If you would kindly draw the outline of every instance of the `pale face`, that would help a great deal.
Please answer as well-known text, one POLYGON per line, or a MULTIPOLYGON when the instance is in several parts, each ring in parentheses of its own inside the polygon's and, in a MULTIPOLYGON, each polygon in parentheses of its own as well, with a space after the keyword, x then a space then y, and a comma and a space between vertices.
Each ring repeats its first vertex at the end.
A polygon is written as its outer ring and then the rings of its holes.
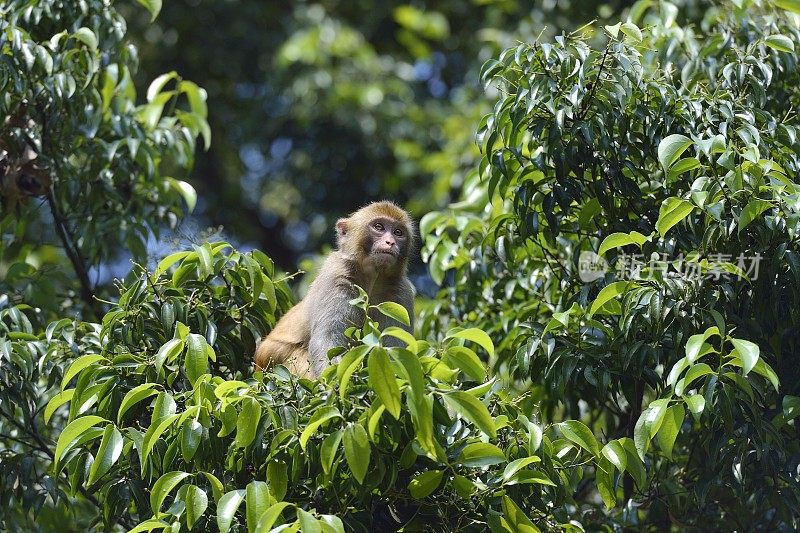
POLYGON ((408 230, 403 222, 387 217, 377 217, 370 220, 368 224, 364 245, 369 254, 370 261, 377 266, 393 266, 400 263, 407 253, 409 239, 408 230))

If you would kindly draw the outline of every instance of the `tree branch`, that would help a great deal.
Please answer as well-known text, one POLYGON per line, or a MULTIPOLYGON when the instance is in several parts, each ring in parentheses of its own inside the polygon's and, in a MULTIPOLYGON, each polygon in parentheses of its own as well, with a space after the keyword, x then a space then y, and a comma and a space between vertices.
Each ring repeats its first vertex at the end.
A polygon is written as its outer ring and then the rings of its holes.
POLYGON ((57 232, 67 255, 72 264, 79 281, 81 298, 86 304, 88 308, 93 314, 95 318, 99 318, 103 314, 98 302, 95 298, 94 291, 88 275, 88 270, 82 258, 73 244, 74 240, 71 235, 64 219, 59 209, 51 188, 47 193, 47 201, 51 211, 55 224, 57 232))

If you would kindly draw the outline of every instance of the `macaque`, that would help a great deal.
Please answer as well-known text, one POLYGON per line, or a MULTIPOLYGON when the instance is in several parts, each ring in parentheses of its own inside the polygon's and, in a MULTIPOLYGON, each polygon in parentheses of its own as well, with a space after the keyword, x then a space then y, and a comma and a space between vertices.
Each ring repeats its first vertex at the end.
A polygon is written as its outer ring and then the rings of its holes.
POLYGON ((371 306, 390 300, 405 307, 412 323, 410 328, 379 313, 371 317, 383 328, 395 324, 413 333, 413 307, 414 289, 406 275, 409 252, 413 246, 413 223, 407 212, 392 202, 383 201, 370 204, 336 222, 337 248, 326 259, 304 298, 286 313, 257 347, 255 355, 256 370, 264 370, 275 364, 284 364, 294 375, 317 378, 331 364, 327 353, 331 348, 347 345, 345 330, 351 326, 360 327, 363 323, 363 311, 348 303, 359 295, 357 285, 367 292, 371 306))

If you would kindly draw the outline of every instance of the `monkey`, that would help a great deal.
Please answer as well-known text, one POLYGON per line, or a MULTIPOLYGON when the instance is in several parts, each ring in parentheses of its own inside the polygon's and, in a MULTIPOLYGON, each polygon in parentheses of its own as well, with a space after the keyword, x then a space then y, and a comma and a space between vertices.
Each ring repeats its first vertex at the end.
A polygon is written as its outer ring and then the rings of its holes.
MULTIPOLYGON (((306 296, 282 317, 271 332, 259 343, 255 353, 255 370, 264 370, 275 364, 284 364, 295 376, 317 378, 331 364, 327 352, 332 348, 346 345, 345 329, 363 324, 363 311, 348 303, 359 295, 356 285, 366 291, 371 305, 393 300, 407 310, 411 325, 407 326, 379 313, 372 317, 382 329, 390 325, 395 325, 413 333, 413 302, 415 291, 407 276, 408 256, 414 245, 414 224, 409 214, 391 201, 373 202, 335 223, 337 248, 327 256, 306 296)), ((390 337, 388 345, 398 345, 397 341, 390 337)))

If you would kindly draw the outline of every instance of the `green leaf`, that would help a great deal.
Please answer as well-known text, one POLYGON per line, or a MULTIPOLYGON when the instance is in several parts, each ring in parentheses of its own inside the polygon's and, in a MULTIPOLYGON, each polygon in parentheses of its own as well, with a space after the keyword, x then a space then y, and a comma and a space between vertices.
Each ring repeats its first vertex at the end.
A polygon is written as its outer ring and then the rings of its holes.
POLYGON ((685 158, 679 160, 669 169, 668 176, 670 180, 684 173, 699 167, 702 166, 700 162, 697 158, 693 157, 685 158))
POLYGON ((657 151, 659 162, 666 173, 686 149, 693 144, 692 139, 680 134, 672 134, 663 139, 659 144, 657 151))
POLYGON ((132 407, 139 402, 149 397, 157 394, 159 392, 154 388, 159 385, 155 383, 144 383, 132 389, 125 395, 118 410, 117 422, 120 423, 127 412, 132 407))
POLYGON ((213 265, 213 259, 209 245, 207 243, 200 246, 192 245, 198 256, 199 264, 199 269, 201 278, 207 278, 214 274, 213 265))
POLYGON ((249 483, 246 487, 246 517, 247 531, 255 531, 257 525, 261 517, 275 501, 269 491, 268 484, 265 482, 256 480, 249 483))
POLYGON ((151 22, 153 22, 159 14, 162 7, 162 0, 137 0, 139 4, 143 6, 150 12, 151 16, 151 22))
POLYGON ((241 410, 237 419, 235 443, 237 447, 244 448, 250 445, 254 440, 261 417, 262 408, 258 400, 252 397, 247 396, 242 399, 241 404, 241 410))
POLYGON ((399 419, 401 407, 401 397, 399 388, 397 384, 396 377, 388 356, 386 350, 380 347, 376 347, 371 351, 368 360, 369 384, 386 407, 387 411, 396 419, 399 419))
POLYGON ((754 372, 764 377, 773 385, 773 386, 777 393, 779 389, 779 379, 777 375, 768 363, 765 362, 763 358, 759 358, 756 363, 752 370, 754 372))
POLYGON ((793 53, 795 49, 793 41, 789 38, 784 35, 772 35, 765 38, 765 45, 782 52, 793 53))
POLYGON ((440 394, 447 406, 477 426, 483 432, 493 438, 497 437, 493 418, 485 405, 472 395, 463 391, 455 390, 450 392, 440 394))
POLYGON ((688 408, 697 420, 703 411, 705 406, 705 397, 701 394, 696 394, 691 396, 685 396, 684 400, 688 408))
POLYGON ((193 212, 197 201, 197 195, 196 191, 192 185, 184 181, 171 178, 169 177, 168 182, 174 191, 178 193, 183 199, 186 202, 189 213, 193 212))
POLYGON ((752 199, 745 207, 740 214, 738 222, 738 231, 739 233, 757 217, 763 213, 763 212, 772 207, 772 203, 768 201, 759 199, 752 199))
POLYGON ((619 232, 608 235, 602 242, 598 251, 598 255, 602 255, 609 250, 632 244, 637 244, 640 248, 645 243, 647 238, 641 234, 634 231, 629 234, 619 232))
POLYGON ((782 410, 784 417, 787 422, 791 420, 800 415, 800 398, 796 396, 786 395, 782 401, 782 410))
POLYGON ((478 382, 484 382, 486 378, 486 368, 473 350, 462 346, 449 346, 446 350, 441 359, 444 363, 452 368, 458 368, 470 378, 478 382))
POLYGON ((714 373, 710 366, 704 363, 699 363, 691 367, 683 379, 679 380, 675 387, 675 395, 682 396, 686 389, 695 380, 705 375, 714 373))
POLYGON ((422 499, 428 496, 440 485, 443 475, 443 470, 431 470, 419 474, 412 479, 408 486, 411 496, 416 499, 422 499))
POLYGON ((267 481, 269 486, 269 490, 273 497, 278 501, 283 500, 286 494, 288 486, 288 471, 286 463, 284 461, 273 459, 267 464, 267 481))
POLYGON ((352 374, 358 369, 366 355, 373 348, 365 345, 360 345, 345 353, 337 366, 337 376, 339 383, 339 390, 340 400, 343 402, 347 401, 347 391, 352 374))
POLYGON ((98 43, 97 38, 94 32, 90 29, 86 27, 80 27, 72 36, 77 40, 82 42, 94 51, 97 49, 98 43))
POLYGON ((165 474, 160 477, 153 486, 150 496, 151 509, 157 518, 160 514, 160 510, 163 502, 172 490, 184 479, 190 475, 189 473, 180 471, 173 471, 165 474))
POLYGON ((685 415, 683 404, 677 403, 669 407, 656 437, 659 446, 668 459, 672 459, 672 452, 675 440, 683 423, 685 415))
POLYGON ((83 370, 95 363, 107 359, 101 355, 95 354, 90 354, 79 357, 72 362, 63 376, 61 384, 61 390, 63 391, 73 378, 83 370))
POLYGON ((670 197, 663 202, 659 212, 659 217, 656 223, 656 230, 662 237, 673 227, 689 215, 694 209, 694 205, 688 201, 675 197, 670 197))
POLYGON ((640 28, 631 22, 626 22, 621 25, 620 30, 626 35, 637 42, 641 42, 643 37, 640 28))
POLYGON ((687 357, 681 357, 673 366, 668 376, 667 381, 667 385, 673 386, 680 376, 683 371, 689 366, 689 361, 687 357))
POLYGON ((319 515, 319 520, 321 525, 323 526, 322 529, 324 533, 346 533, 343 522, 338 516, 332 515, 326 515, 322 514, 324 515, 319 515))
POLYGON ((602 457, 596 466, 595 480, 598 491, 607 509, 612 509, 616 504, 616 496, 613 484, 613 480, 614 466, 607 457, 602 457))
POLYGON ((322 443, 320 451, 320 459, 324 473, 330 475, 335 457, 341 442, 343 434, 343 430, 340 429, 326 436, 322 443))
POLYGON ((171 80, 179 78, 177 72, 173 71, 159 75, 153 80, 148 87, 146 95, 146 99, 148 103, 154 102, 162 91, 165 85, 171 80))
POLYGON ((154 447, 158 440, 167 428, 175 422, 180 416, 179 414, 173 414, 160 419, 153 421, 145 434, 142 447, 142 458, 141 456, 142 469, 144 469, 147 460, 154 447))
POLYGON ((453 486, 455 489, 457 494, 463 499, 469 499, 470 497, 477 489, 476 485, 466 477, 461 475, 456 475, 453 479, 453 486))
POLYGON ((798 14, 800 14, 800 0, 774 0, 774 3, 776 6, 788 11, 798 14))
POLYGON ((581 422, 576 420, 569 420, 556 424, 563 436, 570 441, 576 444, 596 457, 600 455, 600 450, 598 442, 589 428, 581 422))
POLYGON ((345 457, 356 481, 360 484, 362 484, 368 470, 369 466, 371 450, 366 430, 358 423, 349 425, 345 430, 343 437, 345 457))
POLYGON ((649 438, 653 438, 660 428, 666 414, 669 403, 669 398, 663 398, 652 401, 649 405, 648 409, 643 412, 641 416, 645 419, 646 424, 649 430, 649 438))
POLYGON ((645 487, 647 475, 644 465, 638 454, 637 448, 633 440, 628 437, 625 437, 618 440, 625 451, 626 457, 626 471, 630 474, 637 486, 640 490, 645 487))
POLYGON ((53 468, 56 473, 60 472, 59 464, 67 453, 73 448, 75 444, 87 430, 102 423, 109 423, 106 419, 93 415, 77 418, 67 425, 59 436, 54 455, 54 464, 53 468))
POLYGON ((314 412, 306 427, 303 431, 299 439, 299 442, 302 449, 305 450, 307 443, 310 438, 317 430, 321 426, 328 421, 335 418, 341 418, 341 413, 336 407, 330 406, 323 406, 314 412))
POLYGON ((512 480, 522 469, 531 464, 541 462, 541 459, 537 456, 530 456, 517 459, 507 464, 503 472, 502 481, 505 484, 512 480))
POLYGON ((322 529, 321 526, 315 517, 310 513, 298 507, 297 510, 297 516, 300 527, 300 531, 303 533, 322 533, 322 529))
POLYGON ((191 419, 193 420, 186 420, 181 428, 180 443, 181 453, 183 458, 187 463, 192 460, 198 449, 203 435, 203 426, 197 420, 191 419))
POLYGON ((76 389, 68 389, 60 392, 55 395, 49 400, 44 412, 44 420, 45 424, 48 424, 51 417, 60 406, 72 400, 76 389))
POLYGON ((599 293, 591 305, 588 315, 591 316, 601 309, 602 309, 604 305, 614 298, 625 292, 629 285, 637 285, 629 281, 618 281, 605 286, 599 293))
POLYGON ((279 502, 270 506, 263 514, 260 518, 256 528, 256 533, 266 533, 272 530, 273 526, 280 516, 283 511, 288 507, 293 507, 293 504, 286 502, 279 502))
POLYGON ((612 38, 617 38, 618 35, 622 24, 620 21, 619 23, 618 23, 614 25, 608 25, 604 26, 604 29, 610 34, 612 38))
POLYGON ((217 505, 217 523, 220 533, 229 533, 234 517, 238 509, 246 494, 246 490, 240 489, 231 491, 222 496, 217 505))
POLYGON ((405 342, 411 352, 416 353, 418 345, 415 337, 407 331, 395 326, 390 326, 381 333, 381 339, 388 336, 394 337, 405 342))
POLYGON ((760 349, 758 345, 752 342, 746 340, 733 338, 731 341, 735 348, 735 349, 742 361, 743 375, 745 376, 752 370, 753 370, 759 360, 760 353, 760 349))
POLYGON ((217 477, 212 474, 208 472, 202 472, 208 481, 212 488, 214 498, 215 502, 219 502, 224 495, 223 491, 224 487, 221 481, 217 477))
POLYGON ((459 456, 459 462, 464 465, 470 467, 479 467, 488 466, 500 463, 505 462, 506 458, 502 450, 493 444, 480 442, 477 442, 466 445, 459 456))
POLYGON ((686 358, 689 364, 694 363, 701 355, 701 351, 703 354, 703 346, 706 340, 712 336, 720 336, 719 330, 717 326, 711 326, 702 334, 691 335, 685 346, 686 358))
POLYGON ((406 326, 410 326, 411 324, 407 309, 403 306, 395 302, 387 301, 371 307, 375 308, 382 314, 397 321, 406 326))
POLYGON ((646 408, 639 417, 635 425, 633 441, 637 455, 637 457, 643 461, 648 448, 651 437, 647 420, 647 416, 651 410, 646 408))
POLYGON ((188 528, 191 530, 195 524, 204 514, 208 506, 209 501, 206 492, 196 485, 188 485, 184 497, 184 501, 186 508, 186 519, 188 528))
POLYGON ((186 341, 187 349, 185 363, 186 374, 193 386, 197 379, 208 371, 208 353, 206 350, 206 339, 201 335, 192 333, 188 335, 186 341))
POLYGON ((170 527, 170 524, 162 520, 150 519, 142 522, 132 529, 127 532, 130 533, 142 533, 146 532, 150 533, 154 530, 159 529, 163 530, 170 527))
POLYGON ((155 356, 154 363, 156 371, 160 374, 163 366, 167 361, 171 361, 177 357, 182 351, 185 345, 184 340, 179 338, 175 338, 162 345, 155 356))
POLYGON ((215 387, 214 392, 215 396, 220 399, 223 399, 227 396, 241 389, 246 388, 250 389, 250 385, 245 382, 238 380, 229 380, 220 383, 215 387))
POLYGON ((521 533, 539 533, 540 529, 534 524, 516 504, 513 500, 506 495, 503 495, 501 507, 504 520, 513 526, 513 531, 521 533))
MULTIPOLYGON (((204 118, 208 116, 207 101, 207 92, 192 81, 186 80, 181 80, 178 85, 178 90, 186 95, 189 102, 191 111, 204 118)), ((205 147, 209 147, 207 143, 205 147)))
POLYGON ((623 446, 618 440, 612 440, 603 447, 601 451, 602 455, 606 458, 621 472, 625 472, 627 465, 627 456, 623 446))
POLYGON ((123 447, 123 437, 117 428, 112 424, 108 424, 105 429, 96 457, 90 469, 86 486, 90 486, 107 473, 120 457, 123 447))
POLYGON ((490 337, 483 331, 477 328, 469 328, 464 330, 463 330, 447 335, 446 339, 453 338, 460 338, 472 341, 484 348, 490 357, 493 357, 494 353, 494 345, 490 337))

